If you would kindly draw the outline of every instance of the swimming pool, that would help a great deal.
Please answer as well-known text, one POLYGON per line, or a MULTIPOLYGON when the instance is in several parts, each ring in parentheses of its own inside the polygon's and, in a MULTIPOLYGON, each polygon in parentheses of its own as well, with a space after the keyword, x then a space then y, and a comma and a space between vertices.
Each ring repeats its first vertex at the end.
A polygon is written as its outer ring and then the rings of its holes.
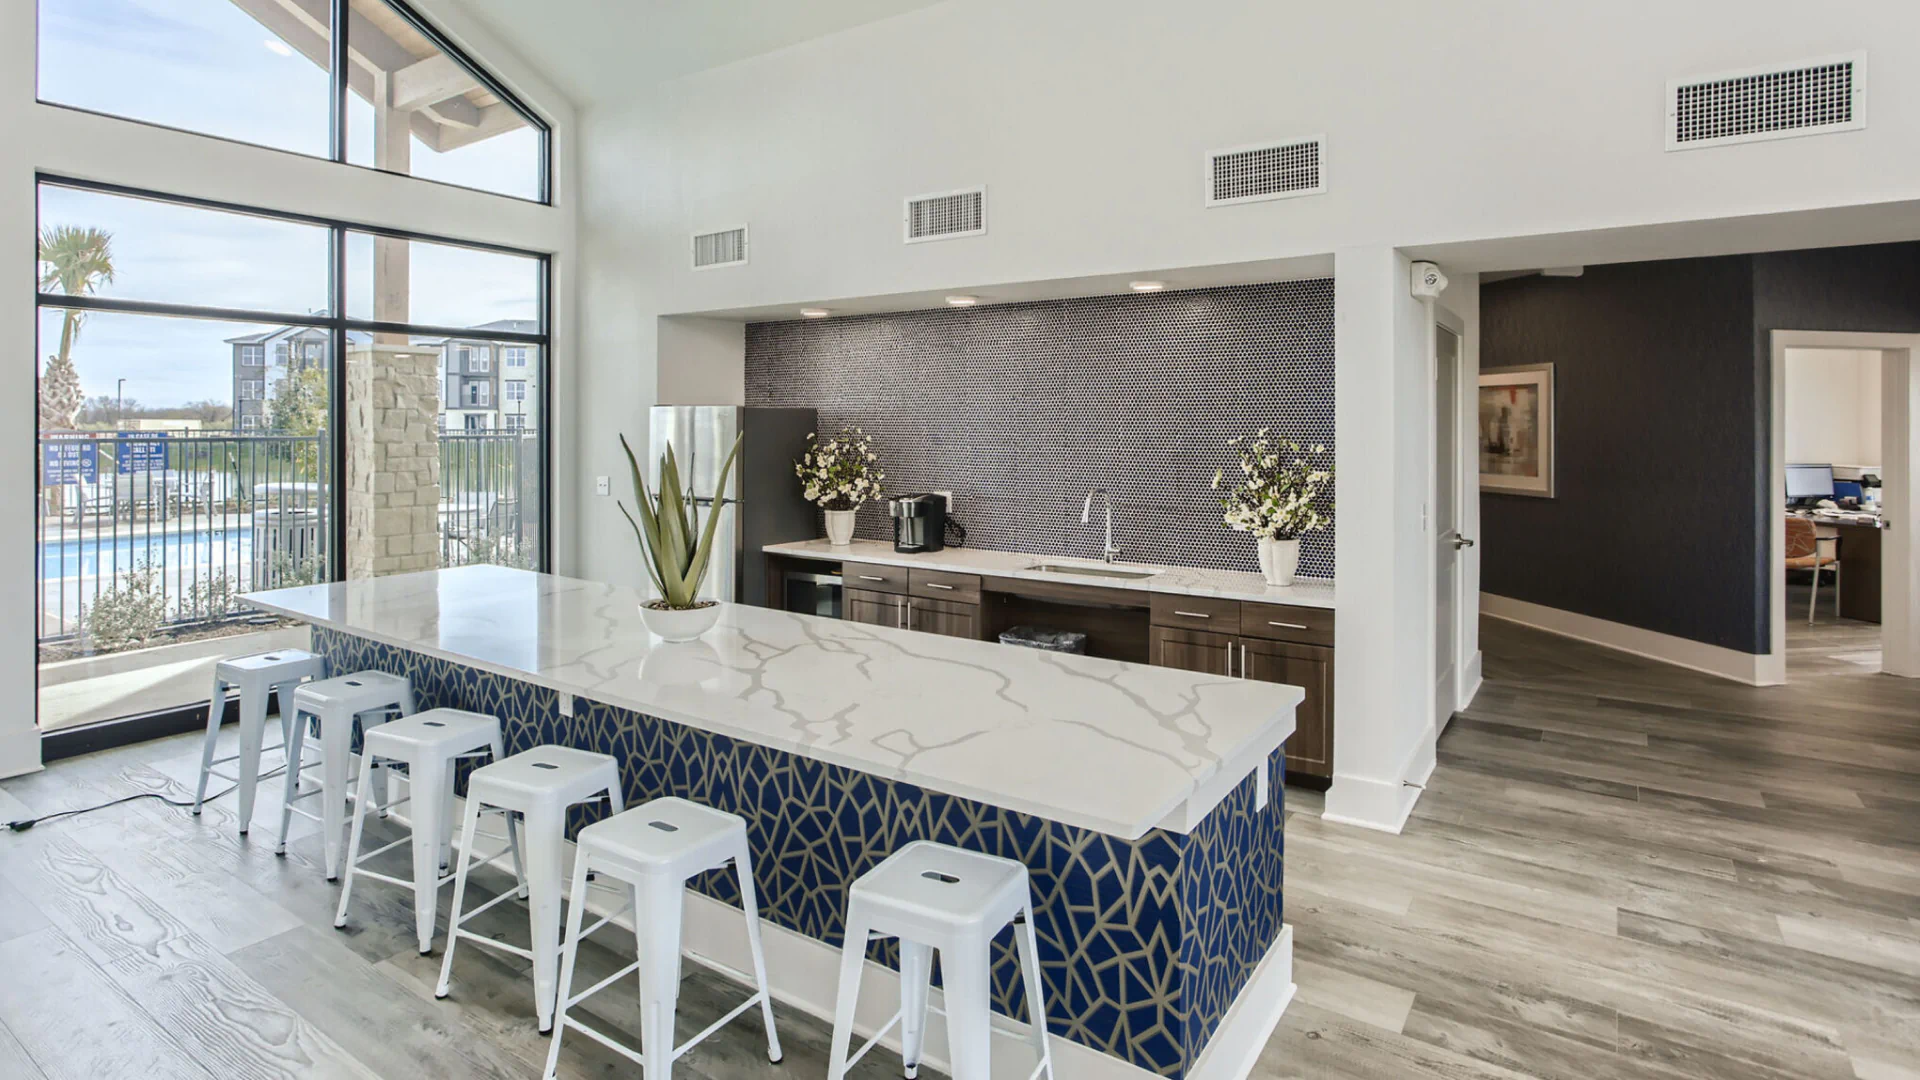
POLYGON ((214 569, 225 568, 235 575, 250 564, 252 549, 251 527, 242 526, 231 529, 213 530, 135 532, 116 536, 93 535, 41 543, 41 579, 89 577, 128 571, 145 564, 156 569, 165 569, 171 577, 177 568, 191 573, 192 568, 214 569))

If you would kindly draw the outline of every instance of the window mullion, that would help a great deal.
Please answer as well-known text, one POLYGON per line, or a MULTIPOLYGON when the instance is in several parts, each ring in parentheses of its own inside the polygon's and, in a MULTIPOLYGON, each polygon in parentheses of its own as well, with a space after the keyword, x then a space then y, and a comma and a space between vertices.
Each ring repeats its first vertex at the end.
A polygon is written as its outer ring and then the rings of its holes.
POLYGON ((347 163, 347 109, 349 89, 349 57, 348 24, 349 0, 330 0, 330 117, 330 138, 329 157, 333 162, 347 163))

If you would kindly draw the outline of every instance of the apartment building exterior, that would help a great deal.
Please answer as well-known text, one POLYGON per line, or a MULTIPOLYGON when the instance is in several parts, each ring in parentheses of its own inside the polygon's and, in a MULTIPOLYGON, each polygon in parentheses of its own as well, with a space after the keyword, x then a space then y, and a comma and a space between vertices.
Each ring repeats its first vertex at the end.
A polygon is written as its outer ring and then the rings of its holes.
POLYGON ((270 402, 279 385, 289 374, 327 364, 329 336, 326 330, 307 327, 283 327, 274 330, 226 340, 232 348, 232 431, 242 434, 268 431, 270 424, 270 402))

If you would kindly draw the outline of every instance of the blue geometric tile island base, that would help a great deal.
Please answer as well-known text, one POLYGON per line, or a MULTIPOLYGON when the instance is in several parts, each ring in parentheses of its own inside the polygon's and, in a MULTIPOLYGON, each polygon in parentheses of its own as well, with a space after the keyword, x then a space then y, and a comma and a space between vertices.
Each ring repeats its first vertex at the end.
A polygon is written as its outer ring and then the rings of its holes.
MULTIPOLYGON (((560 716, 556 693, 536 685, 315 626, 312 645, 335 673, 377 670, 410 678, 419 708, 463 708, 502 717, 509 754, 552 743, 609 754, 619 761, 628 805, 671 794, 740 815, 747 824, 762 915, 789 929, 840 947, 847 887, 860 875, 907 842, 924 839, 1019 860, 1029 868, 1050 1031, 1168 1077, 1184 1076, 1282 929, 1282 814, 1277 753, 1269 806, 1257 810, 1251 776, 1188 836, 1155 829, 1135 842, 1004 810, 582 699, 571 718, 560 716)), ((993 1007, 1010 1017, 1027 1018, 1009 931, 993 945, 993 1007)), ((739 900, 729 872, 709 874, 693 884, 699 892, 730 904, 739 900)), ((582 807, 569 820, 569 837, 605 811, 582 807)), ((873 958, 897 969, 897 945, 876 944, 873 958)))

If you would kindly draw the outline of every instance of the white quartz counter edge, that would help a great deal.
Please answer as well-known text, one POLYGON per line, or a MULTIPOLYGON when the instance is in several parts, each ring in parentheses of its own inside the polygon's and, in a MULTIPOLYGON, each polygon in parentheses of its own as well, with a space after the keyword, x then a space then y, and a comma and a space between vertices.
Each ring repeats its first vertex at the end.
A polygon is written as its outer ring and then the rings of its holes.
POLYGON ((1098 561, 971 548, 949 548, 937 553, 909 554, 897 553, 889 542, 857 540, 847 547, 834 547, 821 539, 764 546, 765 553, 821 561, 853 561, 908 568, 918 568, 1173 595, 1187 595, 1333 609, 1335 591, 1331 580, 1300 579, 1292 586, 1268 586, 1259 574, 1214 569, 1121 563, 1115 568, 1156 571, 1152 578, 1124 579, 1043 572, 1030 569, 1036 563, 1072 564, 1102 566, 1098 561))
MULTIPOLYGON (((1258 774, 1263 798, 1269 782, 1262 771, 1270 757, 1295 732, 1297 707, 1304 699, 1304 690, 1288 685, 1273 688, 1289 692, 1290 699, 1272 722, 1248 739, 1231 759, 1218 760, 1194 776, 1192 789, 1133 821, 1110 820, 1079 814, 1034 799, 944 779, 934 783, 906 769, 883 767, 870 760, 803 741, 768 737, 767 732, 720 722, 669 707, 577 685, 520 668, 331 619, 316 617, 312 612, 267 601, 268 594, 245 594, 240 599, 255 607, 346 634, 469 667, 564 694, 639 713, 896 782, 906 783, 999 808, 1134 841, 1157 827, 1183 835, 1200 822, 1249 775, 1258 774), (1235 770, 1232 778, 1221 774, 1228 766, 1235 770)), ((875 627, 878 633, 918 633, 875 627)))

